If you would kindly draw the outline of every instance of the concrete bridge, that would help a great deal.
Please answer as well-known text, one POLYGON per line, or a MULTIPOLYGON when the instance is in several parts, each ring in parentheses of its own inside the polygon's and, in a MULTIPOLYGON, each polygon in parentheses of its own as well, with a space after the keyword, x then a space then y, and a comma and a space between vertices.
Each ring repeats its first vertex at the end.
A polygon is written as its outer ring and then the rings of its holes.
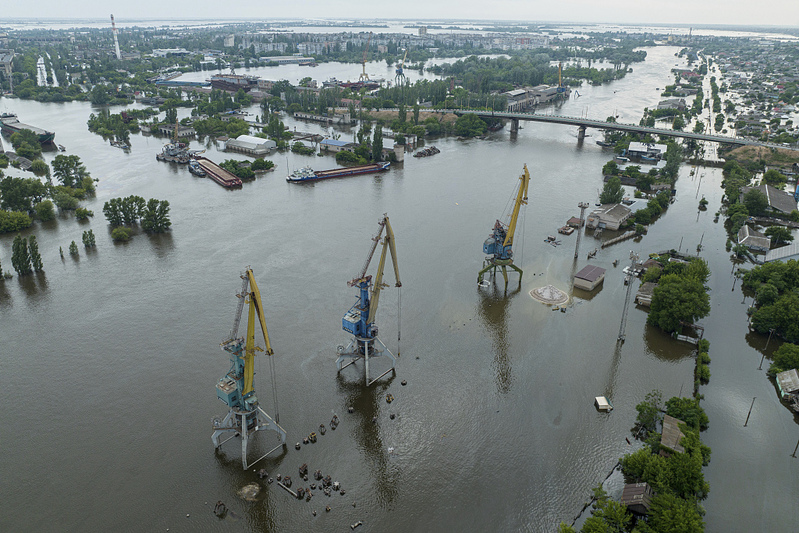
POLYGON ((642 126, 634 124, 615 123, 591 119, 557 115, 547 115, 532 113, 519 113, 470 110, 451 110, 458 115, 474 114, 480 117, 509 119, 511 123, 511 133, 517 133, 520 120, 578 126, 578 139, 583 140, 586 128, 642 133, 648 133, 656 135, 741 145, 748 145, 787 149, 799 152, 799 148, 789 147, 774 143, 769 143, 756 140, 730 136, 688 132, 659 128, 642 126))

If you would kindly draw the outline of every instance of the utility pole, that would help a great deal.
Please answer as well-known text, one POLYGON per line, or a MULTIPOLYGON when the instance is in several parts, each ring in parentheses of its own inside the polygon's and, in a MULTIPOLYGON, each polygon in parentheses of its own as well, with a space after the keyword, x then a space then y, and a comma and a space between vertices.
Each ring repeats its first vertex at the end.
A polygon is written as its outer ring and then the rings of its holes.
POLYGON ((578 228, 578 232, 574 257, 576 260, 578 257, 579 247, 584 225, 584 214, 589 205, 587 202, 581 202, 577 204, 580 209, 580 219, 578 228))
POLYGON ((637 253, 630 251, 630 257, 631 261, 630 272, 624 277, 627 284, 625 299, 617 342, 623 343, 626 337, 625 333, 627 316, 628 314, 630 295, 633 283, 633 279, 634 275, 633 272, 636 266, 639 257, 637 253))

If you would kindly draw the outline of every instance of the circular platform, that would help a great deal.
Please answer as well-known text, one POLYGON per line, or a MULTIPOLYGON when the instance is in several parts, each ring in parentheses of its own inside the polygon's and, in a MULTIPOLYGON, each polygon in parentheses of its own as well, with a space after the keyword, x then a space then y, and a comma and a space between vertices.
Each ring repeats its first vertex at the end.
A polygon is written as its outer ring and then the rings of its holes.
POLYGON ((568 294, 551 285, 547 285, 530 291, 531 297, 545 304, 552 305, 559 305, 568 302, 569 298, 568 294))

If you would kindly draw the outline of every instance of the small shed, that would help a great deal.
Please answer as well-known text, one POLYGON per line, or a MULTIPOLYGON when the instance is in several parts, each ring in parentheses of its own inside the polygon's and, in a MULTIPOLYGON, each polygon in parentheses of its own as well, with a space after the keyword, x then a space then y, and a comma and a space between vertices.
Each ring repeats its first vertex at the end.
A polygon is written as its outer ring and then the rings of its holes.
MULTIPOLYGON (((676 452, 682 453, 686 450, 679 444, 684 435, 679 428, 679 424, 685 423, 684 422, 669 415, 664 415, 663 425, 661 440, 661 445, 676 452)), ((665 454, 662 450, 660 454, 665 454)))
POLYGON ((636 483, 626 484, 623 489, 622 495, 620 501, 621 504, 626 506, 630 511, 638 515, 644 515, 648 513, 651 505, 651 500, 654 495, 652 488, 646 483, 636 483))
POLYGON ((799 372, 795 369, 791 369, 780 373, 776 375, 776 381, 782 398, 788 398, 799 394, 799 372))
POLYGON ((574 287, 589 291, 593 290, 604 281, 606 269, 597 266, 589 265, 582 269, 575 275, 574 282, 574 287))
POLYGON ((595 406, 598 410, 603 412, 607 412, 612 411, 613 407, 607 399, 603 396, 595 397, 595 406))
POLYGON ((651 306, 652 299, 654 290, 658 283, 650 282, 643 282, 640 286, 636 293, 635 299, 634 300, 636 304, 648 307, 651 306))
POLYGON ((586 221, 582 220, 578 217, 572 217, 567 221, 567 225, 574 228, 579 228, 583 226, 585 222, 586 221))

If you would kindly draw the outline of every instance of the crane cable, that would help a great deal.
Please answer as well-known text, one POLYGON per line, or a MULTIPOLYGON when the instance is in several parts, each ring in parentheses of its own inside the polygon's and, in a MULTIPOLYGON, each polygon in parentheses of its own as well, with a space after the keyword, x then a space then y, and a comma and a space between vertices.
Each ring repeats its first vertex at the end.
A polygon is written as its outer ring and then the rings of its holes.
POLYGON ((271 385, 274 405, 275 407, 275 422, 279 424, 279 414, 278 401, 276 380, 275 373, 275 365, 273 355, 268 355, 270 365, 271 385))
POLYGON ((401 285, 398 289, 398 338, 397 353, 397 357, 400 357, 401 352, 400 348, 401 332, 401 285))

